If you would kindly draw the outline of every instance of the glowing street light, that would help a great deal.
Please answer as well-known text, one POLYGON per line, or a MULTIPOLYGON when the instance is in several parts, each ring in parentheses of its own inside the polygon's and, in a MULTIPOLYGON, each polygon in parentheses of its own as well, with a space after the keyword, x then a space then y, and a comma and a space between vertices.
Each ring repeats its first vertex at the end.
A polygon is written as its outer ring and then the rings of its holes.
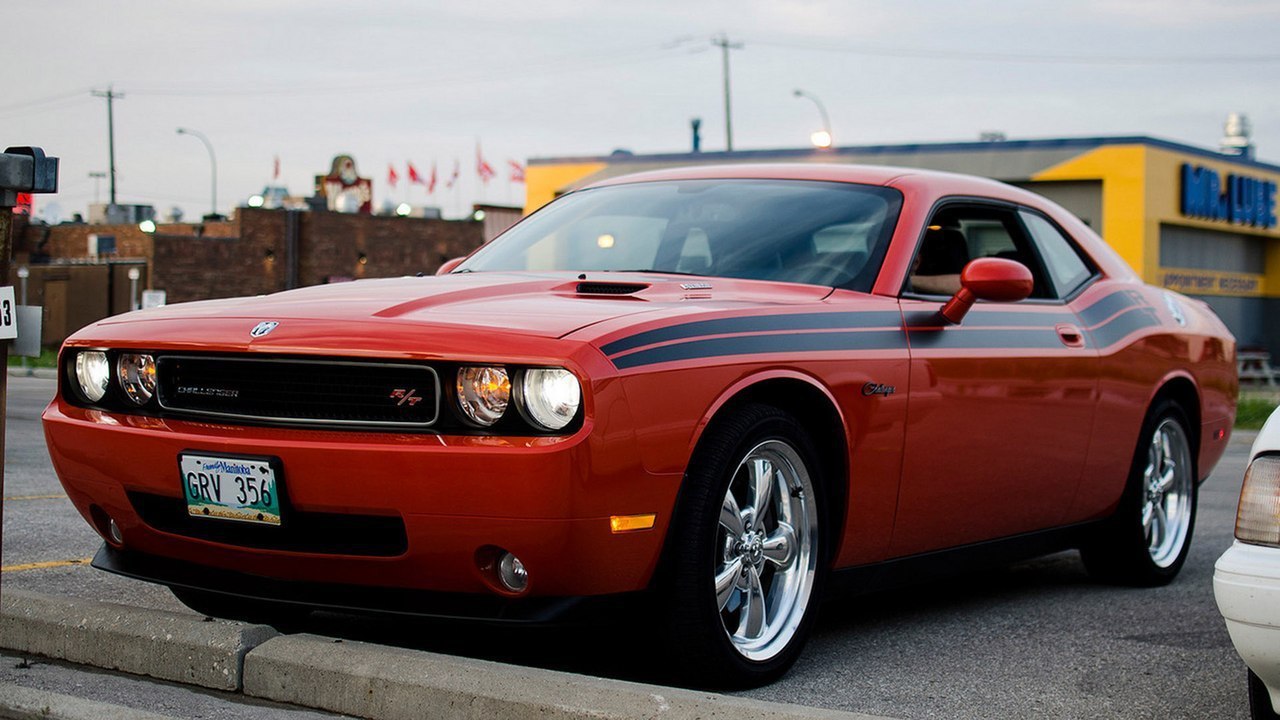
POLYGON ((830 120, 825 107, 818 97, 801 89, 794 89, 794 96, 807 98, 815 104, 820 114, 822 121, 822 129, 814 132, 810 135, 811 144, 820 149, 829 149, 833 143, 830 120))
POLYGON ((191 129, 181 127, 176 129, 178 134, 186 134, 197 138, 204 144, 209 153, 211 165, 211 208, 210 215, 216 216, 217 212, 216 193, 217 181, 216 160, 213 148, 210 142, 206 136, 199 132, 191 129))

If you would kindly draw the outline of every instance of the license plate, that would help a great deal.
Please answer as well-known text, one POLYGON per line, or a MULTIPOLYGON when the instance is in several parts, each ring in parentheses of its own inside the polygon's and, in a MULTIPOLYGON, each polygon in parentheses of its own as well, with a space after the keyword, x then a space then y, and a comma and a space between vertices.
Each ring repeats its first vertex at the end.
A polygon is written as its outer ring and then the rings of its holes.
POLYGON ((279 487, 273 462, 266 458, 234 457, 183 453, 179 457, 181 477, 189 515, 277 526, 281 524, 279 487))

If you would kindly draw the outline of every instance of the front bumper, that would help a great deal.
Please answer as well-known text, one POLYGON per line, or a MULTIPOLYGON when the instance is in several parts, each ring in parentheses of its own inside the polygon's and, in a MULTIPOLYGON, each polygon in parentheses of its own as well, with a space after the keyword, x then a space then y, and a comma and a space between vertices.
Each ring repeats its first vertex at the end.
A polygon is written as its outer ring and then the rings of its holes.
POLYGON ((498 547, 517 555, 530 573, 526 597, 567 597, 623 593, 646 588, 655 569, 680 476, 648 474, 639 462, 630 433, 610 432, 611 442, 599 441, 588 426, 571 436, 515 438, 325 431, 224 425, 108 413, 71 406, 58 397, 42 416, 51 458, 70 499, 94 527, 95 508, 117 522, 128 554, 273 581, 480 595, 503 595, 481 567, 480 557, 489 548, 498 547), (138 498, 150 498, 150 507, 176 504, 184 511, 177 456, 185 451, 278 457, 289 512, 299 517, 338 519, 301 540, 287 527, 261 528, 249 540, 217 533, 191 534, 181 528, 195 521, 158 522, 138 498), (657 521, 652 531, 612 534, 609 515, 656 513, 657 521), (372 526, 403 528, 399 543, 374 544, 364 535, 344 542, 342 533, 354 534, 372 526), (272 530, 282 530, 280 541, 271 540, 272 530))
POLYGON ((637 598, 629 594, 603 595, 584 597, 548 597, 510 598, 487 594, 441 593, 428 591, 271 579, 238 572, 195 566, 179 561, 112 548, 104 543, 93 559, 91 566, 114 574, 173 587, 191 588, 233 597, 273 601, 308 609, 366 614, 432 618, 523 625, 558 624, 566 621, 587 622, 614 617, 637 598))
POLYGON ((1216 561, 1214 577, 1214 591, 1216 600, 1238 653, 1249 667, 1265 684, 1270 694, 1273 708, 1280 708, 1280 549, 1245 544, 1237 541, 1216 561))

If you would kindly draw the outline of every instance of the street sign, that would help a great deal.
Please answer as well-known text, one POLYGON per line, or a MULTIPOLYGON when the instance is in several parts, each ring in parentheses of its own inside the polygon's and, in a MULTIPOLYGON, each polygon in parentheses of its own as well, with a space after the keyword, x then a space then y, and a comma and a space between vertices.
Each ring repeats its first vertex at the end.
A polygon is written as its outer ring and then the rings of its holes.
POLYGON ((0 287, 0 340, 7 339, 11 340, 17 338, 17 309, 14 290, 12 286, 0 287))
POLYGON ((32 306, 18 305, 17 310, 18 325, 19 331, 17 337, 10 348, 13 355, 32 357, 39 357, 41 353, 43 306, 32 306))
POLYGON ((141 294, 141 309, 147 309, 165 306, 167 294, 165 290, 144 290, 141 294))

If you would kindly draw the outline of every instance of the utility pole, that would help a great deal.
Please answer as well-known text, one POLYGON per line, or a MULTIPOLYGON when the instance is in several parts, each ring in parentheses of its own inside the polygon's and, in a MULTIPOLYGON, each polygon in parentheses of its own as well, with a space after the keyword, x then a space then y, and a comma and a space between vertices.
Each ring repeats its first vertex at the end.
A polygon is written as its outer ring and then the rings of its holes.
POLYGON ((108 113, 109 157, 109 206, 116 206, 116 169, 114 157, 113 101, 116 98, 124 98, 124 93, 114 93, 113 86, 109 86, 108 91, 91 91, 92 96, 106 98, 108 113))
POLYGON ((743 43, 731 43, 726 34, 723 33, 717 37, 712 38, 711 43, 715 46, 720 47, 722 51, 723 86, 726 126, 726 137, 727 151, 733 152, 732 127, 730 89, 730 65, 729 50, 734 49, 743 49, 743 43))

